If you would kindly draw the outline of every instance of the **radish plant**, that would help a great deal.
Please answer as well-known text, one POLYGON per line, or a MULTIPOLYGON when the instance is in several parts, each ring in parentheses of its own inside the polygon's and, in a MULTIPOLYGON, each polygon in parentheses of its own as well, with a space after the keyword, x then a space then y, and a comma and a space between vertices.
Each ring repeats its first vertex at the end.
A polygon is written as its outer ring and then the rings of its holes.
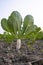
MULTIPOLYGON (((38 26, 34 25, 34 20, 32 15, 26 15, 23 21, 22 17, 18 11, 13 11, 9 17, 7 18, 9 19, 4 18, 1 20, 1 24, 2 28, 6 31, 4 32, 8 32, 9 34, 15 36, 12 38, 17 39, 17 44, 16 47, 18 51, 21 47, 21 39, 28 39, 28 36, 31 35, 32 32, 36 31, 37 27, 38 26)), ((8 34, 8 36, 9 36, 9 35, 8 34)))

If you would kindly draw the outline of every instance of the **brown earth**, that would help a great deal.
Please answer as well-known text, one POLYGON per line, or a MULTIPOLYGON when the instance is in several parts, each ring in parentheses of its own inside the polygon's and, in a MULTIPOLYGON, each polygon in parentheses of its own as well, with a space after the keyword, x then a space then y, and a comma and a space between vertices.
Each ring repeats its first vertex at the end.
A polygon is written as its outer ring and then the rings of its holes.
POLYGON ((5 41, 0 40, 0 65, 31 65, 29 63, 31 62, 32 65, 42 65, 43 63, 43 40, 38 40, 34 43, 36 44, 27 45, 26 43, 29 41, 27 40, 22 40, 22 45, 19 51, 16 49, 16 39, 13 43, 12 41, 10 45, 10 43, 3 42, 5 41))

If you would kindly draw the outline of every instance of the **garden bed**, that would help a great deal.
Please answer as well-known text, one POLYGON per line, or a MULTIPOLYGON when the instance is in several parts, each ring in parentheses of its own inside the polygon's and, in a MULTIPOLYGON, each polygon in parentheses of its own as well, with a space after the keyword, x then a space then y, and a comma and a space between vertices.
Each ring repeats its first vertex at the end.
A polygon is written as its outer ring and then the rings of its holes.
POLYGON ((3 42, 5 41, 0 40, 0 65, 30 65, 29 63, 31 62, 31 65, 39 65, 43 65, 43 40, 39 40, 35 42, 36 43, 32 45, 31 43, 31 48, 27 46, 26 42, 28 42, 24 40, 23 42, 22 40, 22 45, 19 51, 16 49, 16 41, 12 42, 11 44, 9 43, 3 42))

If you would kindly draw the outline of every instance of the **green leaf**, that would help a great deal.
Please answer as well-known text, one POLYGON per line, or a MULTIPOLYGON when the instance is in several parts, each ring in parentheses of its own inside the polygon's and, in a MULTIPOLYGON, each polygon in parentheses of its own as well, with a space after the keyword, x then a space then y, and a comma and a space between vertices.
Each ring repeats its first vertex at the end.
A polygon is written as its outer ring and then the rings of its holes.
POLYGON ((27 30, 28 32, 28 30, 33 24, 34 20, 32 16, 30 15, 26 15, 28 16, 25 16, 23 24, 23 32, 24 34, 27 30))
POLYGON ((27 38, 31 40, 36 40, 38 33, 39 35, 40 28, 35 25, 32 25, 28 30, 26 33, 25 37, 26 35, 26 39, 27 38), (27 33, 28 33, 28 34, 27 35, 27 33))
POLYGON ((3 39, 3 34, 0 34, 0 39, 3 39))
POLYGON ((1 25, 4 30, 9 32, 8 24, 6 19, 4 17, 1 21, 1 25))
POLYGON ((17 30, 19 32, 21 30, 22 18, 19 12, 15 11, 13 11, 9 17, 8 20, 9 28, 13 29, 13 33, 17 34, 17 30))
POLYGON ((37 39, 41 39, 40 40, 42 39, 43 41, 43 31, 40 31, 37 35, 37 39))
POLYGON ((7 43, 8 42, 14 41, 14 35, 8 33, 6 34, 5 32, 4 36, 5 34, 4 39, 7 43))

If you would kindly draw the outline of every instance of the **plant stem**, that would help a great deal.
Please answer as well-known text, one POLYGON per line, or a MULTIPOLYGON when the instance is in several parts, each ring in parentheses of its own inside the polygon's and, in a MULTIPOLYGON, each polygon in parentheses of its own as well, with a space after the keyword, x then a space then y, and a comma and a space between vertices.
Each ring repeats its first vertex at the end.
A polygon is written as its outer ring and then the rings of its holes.
POLYGON ((16 48, 18 51, 21 47, 21 39, 17 39, 17 43, 16 48))

